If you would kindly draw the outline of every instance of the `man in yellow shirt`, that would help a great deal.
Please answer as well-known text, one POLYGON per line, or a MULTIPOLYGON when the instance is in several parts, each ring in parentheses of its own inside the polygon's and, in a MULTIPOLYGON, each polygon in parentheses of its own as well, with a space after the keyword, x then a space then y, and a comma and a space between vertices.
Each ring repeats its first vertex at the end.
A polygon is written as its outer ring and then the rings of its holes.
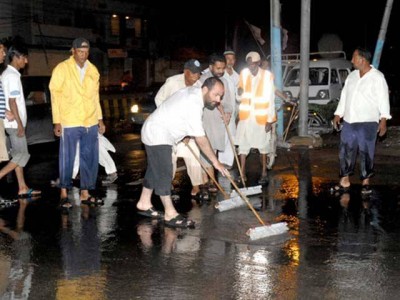
POLYGON ((99 156, 98 141, 98 133, 103 134, 105 130, 105 126, 102 120, 102 114, 99 97, 99 73, 97 69, 88 59, 90 46, 89 41, 84 38, 78 38, 73 41, 72 48, 72 57, 58 64, 53 71, 49 86, 51 93, 52 110, 55 135, 60 137, 59 166, 61 194, 61 207, 68 208, 73 206, 68 198, 68 189, 72 187, 71 182, 77 142, 80 146, 80 199, 83 204, 103 204, 102 200, 90 196, 89 191, 95 189, 98 171, 99 156))

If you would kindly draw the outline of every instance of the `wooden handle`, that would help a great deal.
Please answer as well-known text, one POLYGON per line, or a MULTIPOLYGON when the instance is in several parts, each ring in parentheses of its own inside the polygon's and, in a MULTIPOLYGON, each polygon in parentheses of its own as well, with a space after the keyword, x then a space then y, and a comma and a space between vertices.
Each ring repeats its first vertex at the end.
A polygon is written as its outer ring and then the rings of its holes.
POLYGON ((234 144, 232 136, 229 129, 228 125, 225 120, 225 114, 221 105, 219 105, 218 108, 223 118, 223 120, 228 136, 232 150, 234 154, 235 158, 239 171, 239 172, 244 189, 246 186, 243 173, 236 150, 234 144))
POLYGON ((261 224, 261 225, 265 226, 266 225, 254 208, 247 197, 243 194, 237 186, 234 181, 231 177, 229 173, 227 176, 227 177, 235 189, 236 191, 240 196, 246 203, 248 206, 252 211, 258 220, 261 224))
POLYGON ((200 164, 204 170, 212 180, 217 187, 221 192, 226 200, 230 198, 228 194, 225 191, 219 184, 216 179, 215 180, 213 173, 212 175, 204 164, 196 154, 192 148, 188 143, 185 143, 185 144, 189 149, 193 155, 197 160, 200 164))

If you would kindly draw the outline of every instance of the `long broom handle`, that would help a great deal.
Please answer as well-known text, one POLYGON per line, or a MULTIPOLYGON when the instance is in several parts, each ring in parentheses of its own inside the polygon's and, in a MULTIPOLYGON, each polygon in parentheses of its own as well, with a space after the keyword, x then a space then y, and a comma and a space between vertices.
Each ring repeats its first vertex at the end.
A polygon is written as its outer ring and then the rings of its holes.
POLYGON ((230 174, 228 173, 227 177, 231 183, 234 187, 236 191, 240 196, 246 203, 248 206, 252 211, 258 220, 261 224, 261 225, 265 226, 266 225, 252 205, 249 200, 240 190, 237 186, 233 179, 232 179, 230 174))
POLYGON ((297 114, 298 113, 297 108, 298 107, 293 107, 291 115, 287 126, 285 132, 284 136, 283 141, 285 141, 291 125, 297 114))
POLYGON ((193 155, 200 164, 204 170, 212 180, 217 187, 221 192, 226 200, 230 198, 223 188, 222 188, 214 177, 214 175, 210 173, 210 172, 204 164, 196 154, 191 146, 187 143, 184 144, 189 148, 189 149, 193 155))
POLYGON ((219 105, 218 108, 223 118, 223 121, 227 132, 232 150, 234 154, 235 158, 239 171, 242 183, 244 188, 246 188, 246 186, 243 173, 236 150, 234 146, 234 142, 227 123, 226 123, 224 110, 223 109, 221 105, 219 105))

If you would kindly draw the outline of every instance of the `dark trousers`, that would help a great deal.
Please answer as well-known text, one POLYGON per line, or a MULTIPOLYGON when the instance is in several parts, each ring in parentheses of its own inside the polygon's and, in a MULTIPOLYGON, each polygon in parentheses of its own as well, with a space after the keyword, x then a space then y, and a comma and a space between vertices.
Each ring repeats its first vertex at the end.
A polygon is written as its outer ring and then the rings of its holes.
POLYGON ((59 161, 60 183, 60 188, 70 188, 72 187, 71 183, 77 144, 79 140, 80 154, 80 188, 83 190, 94 190, 96 186, 96 182, 98 173, 99 156, 98 139, 98 124, 90 127, 79 127, 63 128, 62 136, 60 140, 59 161))
POLYGON ((171 188, 173 177, 172 170, 173 172, 172 161, 172 145, 159 145, 151 146, 145 145, 146 152, 147 158, 147 167, 143 183, 143 186, 149 189, 153 189, 155 194, 161 196, 166 196, 171 194, 171 188))
POLYGON ((339 156, 340 164, 340 177, 349 176, 353 174, 358 153, 359 154, 360 164, 360 175, 361 181, 372 176, 373 176, 373 166, 376 140, 377 136, 378 123, 374 122, 355 123, 349 124, 351 123, 344 122, 340 138, 339 156))

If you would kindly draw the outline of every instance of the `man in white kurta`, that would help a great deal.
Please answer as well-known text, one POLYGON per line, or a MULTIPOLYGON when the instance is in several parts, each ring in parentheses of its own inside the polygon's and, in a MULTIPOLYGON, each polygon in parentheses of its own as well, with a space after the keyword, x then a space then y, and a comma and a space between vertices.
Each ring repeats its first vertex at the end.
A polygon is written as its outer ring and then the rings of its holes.
POLYGON ((239 110, 239 121, 236 133, 235 142, 239 149, 240 160, 243 174, 245 174, 246 158, 252 148, 258 149, 261 157, 262 169, 261 177, 258 183, 263 184, 267 183, 267 154, 274 151, 271 134, 272 123, 276 122, 276 117, 274 101, 274 95, 275 91, 274 84, 274 79, 272 73, 266 70, 260 68, 260 55, 256 52, 249 52, 246 57, 247 67, 241 71, 238 92, 238 96, 240 101, 239 110))
MULTIPOLYGON (((188 86, 200 86, 198 79, 200 78, 201 70, 201 65, 199 61, 194 59, 191 59, 184 63, 184 69, 183 73, 169 77, 158 92, 155 98, 156 107, 158 107, 168 98, 177 91, 188 86)), ((194 197, 203 198, 209 197, 204 194, 206 193, 201 193, 199 186, 205 182, 203 182, 202 167, 198 161, 183 142, 179 142, 176 146, 172 154, 173 172, 173 178, 175 174, 177 166, 177 159, 180 157, 184 159, 187 170, 187 173, 190 178, 192 185, 191 195, 194 197)), ((188 142, 197 157, 200 157, 200 150, 192 137, 188 142)))
MULTIPOLYGON (((236 60, 236 56, 234 51, 230 50, 226 50, 223 55, 224 55, 226 61, 226 65, 225 72, 223 78, 225 78, 228 84, 228 88, 226 89, 226 93, 230 93, 230 97, 232 109, 232 112, 228 127, 231 138, 234 142, 236 131, 236 120, 238 109, 237 96, 236 94, 239 82, 239 75, 233 68, 235 64, 236 60)), ((218 153, 218 156, 221 162, 228 166, 232 166, 234 161, 235 156, 232 147, 230 139, 227 134, 225 137, 225 150, 218 153)))

